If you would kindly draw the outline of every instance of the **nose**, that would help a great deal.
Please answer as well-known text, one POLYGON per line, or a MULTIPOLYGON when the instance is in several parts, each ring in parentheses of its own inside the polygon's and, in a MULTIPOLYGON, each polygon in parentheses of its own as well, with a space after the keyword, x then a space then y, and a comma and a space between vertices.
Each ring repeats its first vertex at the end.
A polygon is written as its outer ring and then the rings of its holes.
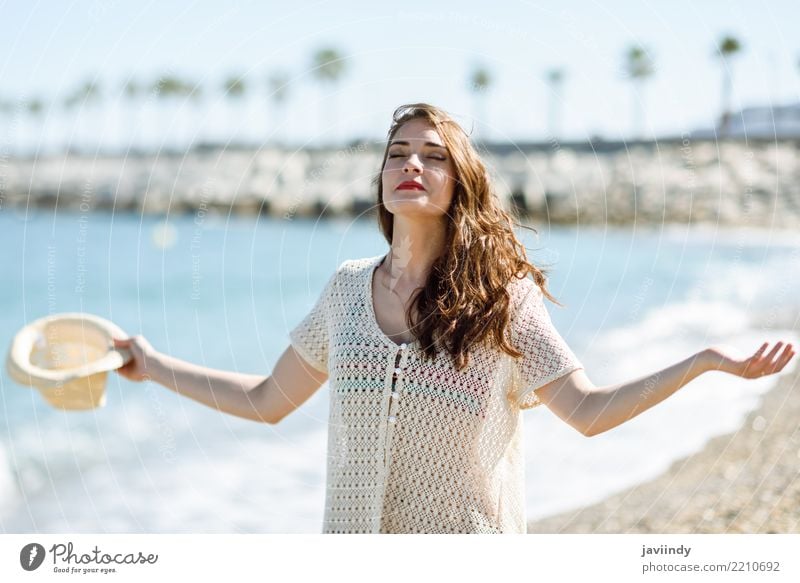
POLYGON ((419 161, 419 159, 415 154, 408 157, 405 162, 403 168, 404 173, 408 173, 412 172, 421 173, 422 171, 422 167, 419 161))

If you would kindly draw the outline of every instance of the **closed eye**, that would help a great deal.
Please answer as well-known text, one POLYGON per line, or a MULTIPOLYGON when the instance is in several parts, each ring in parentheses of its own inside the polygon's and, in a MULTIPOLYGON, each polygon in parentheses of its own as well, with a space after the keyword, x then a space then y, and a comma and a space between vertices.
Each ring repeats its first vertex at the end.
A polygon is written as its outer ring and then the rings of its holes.
MULTIPOLYGON (((444 157, 436 155, 431 155, 433 156, 428 156, 429 159, 432 159, 441 161, 445 161, 447 159, 444 157)), ((404 155, 400 154, 390 154, 389 153, 388 158, 392 158, 401 157, 404 155)))

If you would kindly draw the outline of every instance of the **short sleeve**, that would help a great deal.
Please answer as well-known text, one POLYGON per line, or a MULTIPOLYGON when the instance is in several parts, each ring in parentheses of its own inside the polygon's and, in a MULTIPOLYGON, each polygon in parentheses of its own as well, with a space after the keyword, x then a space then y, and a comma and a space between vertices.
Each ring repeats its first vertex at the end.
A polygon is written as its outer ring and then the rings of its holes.
POLYGON ((535 390, 575 370, 585 368, 553 325, 544 303, 544 297, 538 285, 534 284, 523 300, 514 320, 513 331, 516 348, 523 353, 523 357, 517 359, 518 381, 514 401, 520 409, 526 409, 541 405, 535 390))
POLYGON ((321 371, 328 372, 329 326, 329 305, 330 293, 333 287, 337 274, 335 272, 327 282, 311 310, 289 333, 290 341, 292 346, 308 364, 321 371))

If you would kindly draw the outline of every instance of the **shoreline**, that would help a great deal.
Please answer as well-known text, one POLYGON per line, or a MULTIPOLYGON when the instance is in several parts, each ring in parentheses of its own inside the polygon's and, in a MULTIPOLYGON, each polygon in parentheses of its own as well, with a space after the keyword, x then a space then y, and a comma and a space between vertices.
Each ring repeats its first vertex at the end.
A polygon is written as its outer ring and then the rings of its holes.
POLYGON ((662 533, 667 534, 800 533, 800 397, 800 367, 795 364, 792 372, 781 373, 775 386, 763 395, 760 405, 748 415, 744 423, 736 432, 714 437, 697 453, 675 461, 667 471, 652 480, 628 488, 591 505, 528 522, 528 533, 662 533))

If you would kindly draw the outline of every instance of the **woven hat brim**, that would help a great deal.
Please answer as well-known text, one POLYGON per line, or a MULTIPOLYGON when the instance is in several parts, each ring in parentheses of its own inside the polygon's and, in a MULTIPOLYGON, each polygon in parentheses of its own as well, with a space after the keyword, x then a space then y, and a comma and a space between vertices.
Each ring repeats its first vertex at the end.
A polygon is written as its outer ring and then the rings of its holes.
POLYGON ((45 390, 60 386, 78 379, 120 368, 130 359, 130 352, 112 348, 110 337, 124 338, 128 335, 120 328, 108 320, 90 314, 76 313, 62 313, 38 319, 22 328, 15 336, 6 360, 7 372, 12 379, 21 384, 45 390), (106 353, 101 357, 77 366, 55 369, 42 367, 31 362, 31 355, 37 342, 47 342, 44 331, 54 327, 67 329, 74 335, 90 337, 95 341, 94 350, 106 349, 106 353), (108 339, 108 347, 96 346, 97 337, 108 339))

